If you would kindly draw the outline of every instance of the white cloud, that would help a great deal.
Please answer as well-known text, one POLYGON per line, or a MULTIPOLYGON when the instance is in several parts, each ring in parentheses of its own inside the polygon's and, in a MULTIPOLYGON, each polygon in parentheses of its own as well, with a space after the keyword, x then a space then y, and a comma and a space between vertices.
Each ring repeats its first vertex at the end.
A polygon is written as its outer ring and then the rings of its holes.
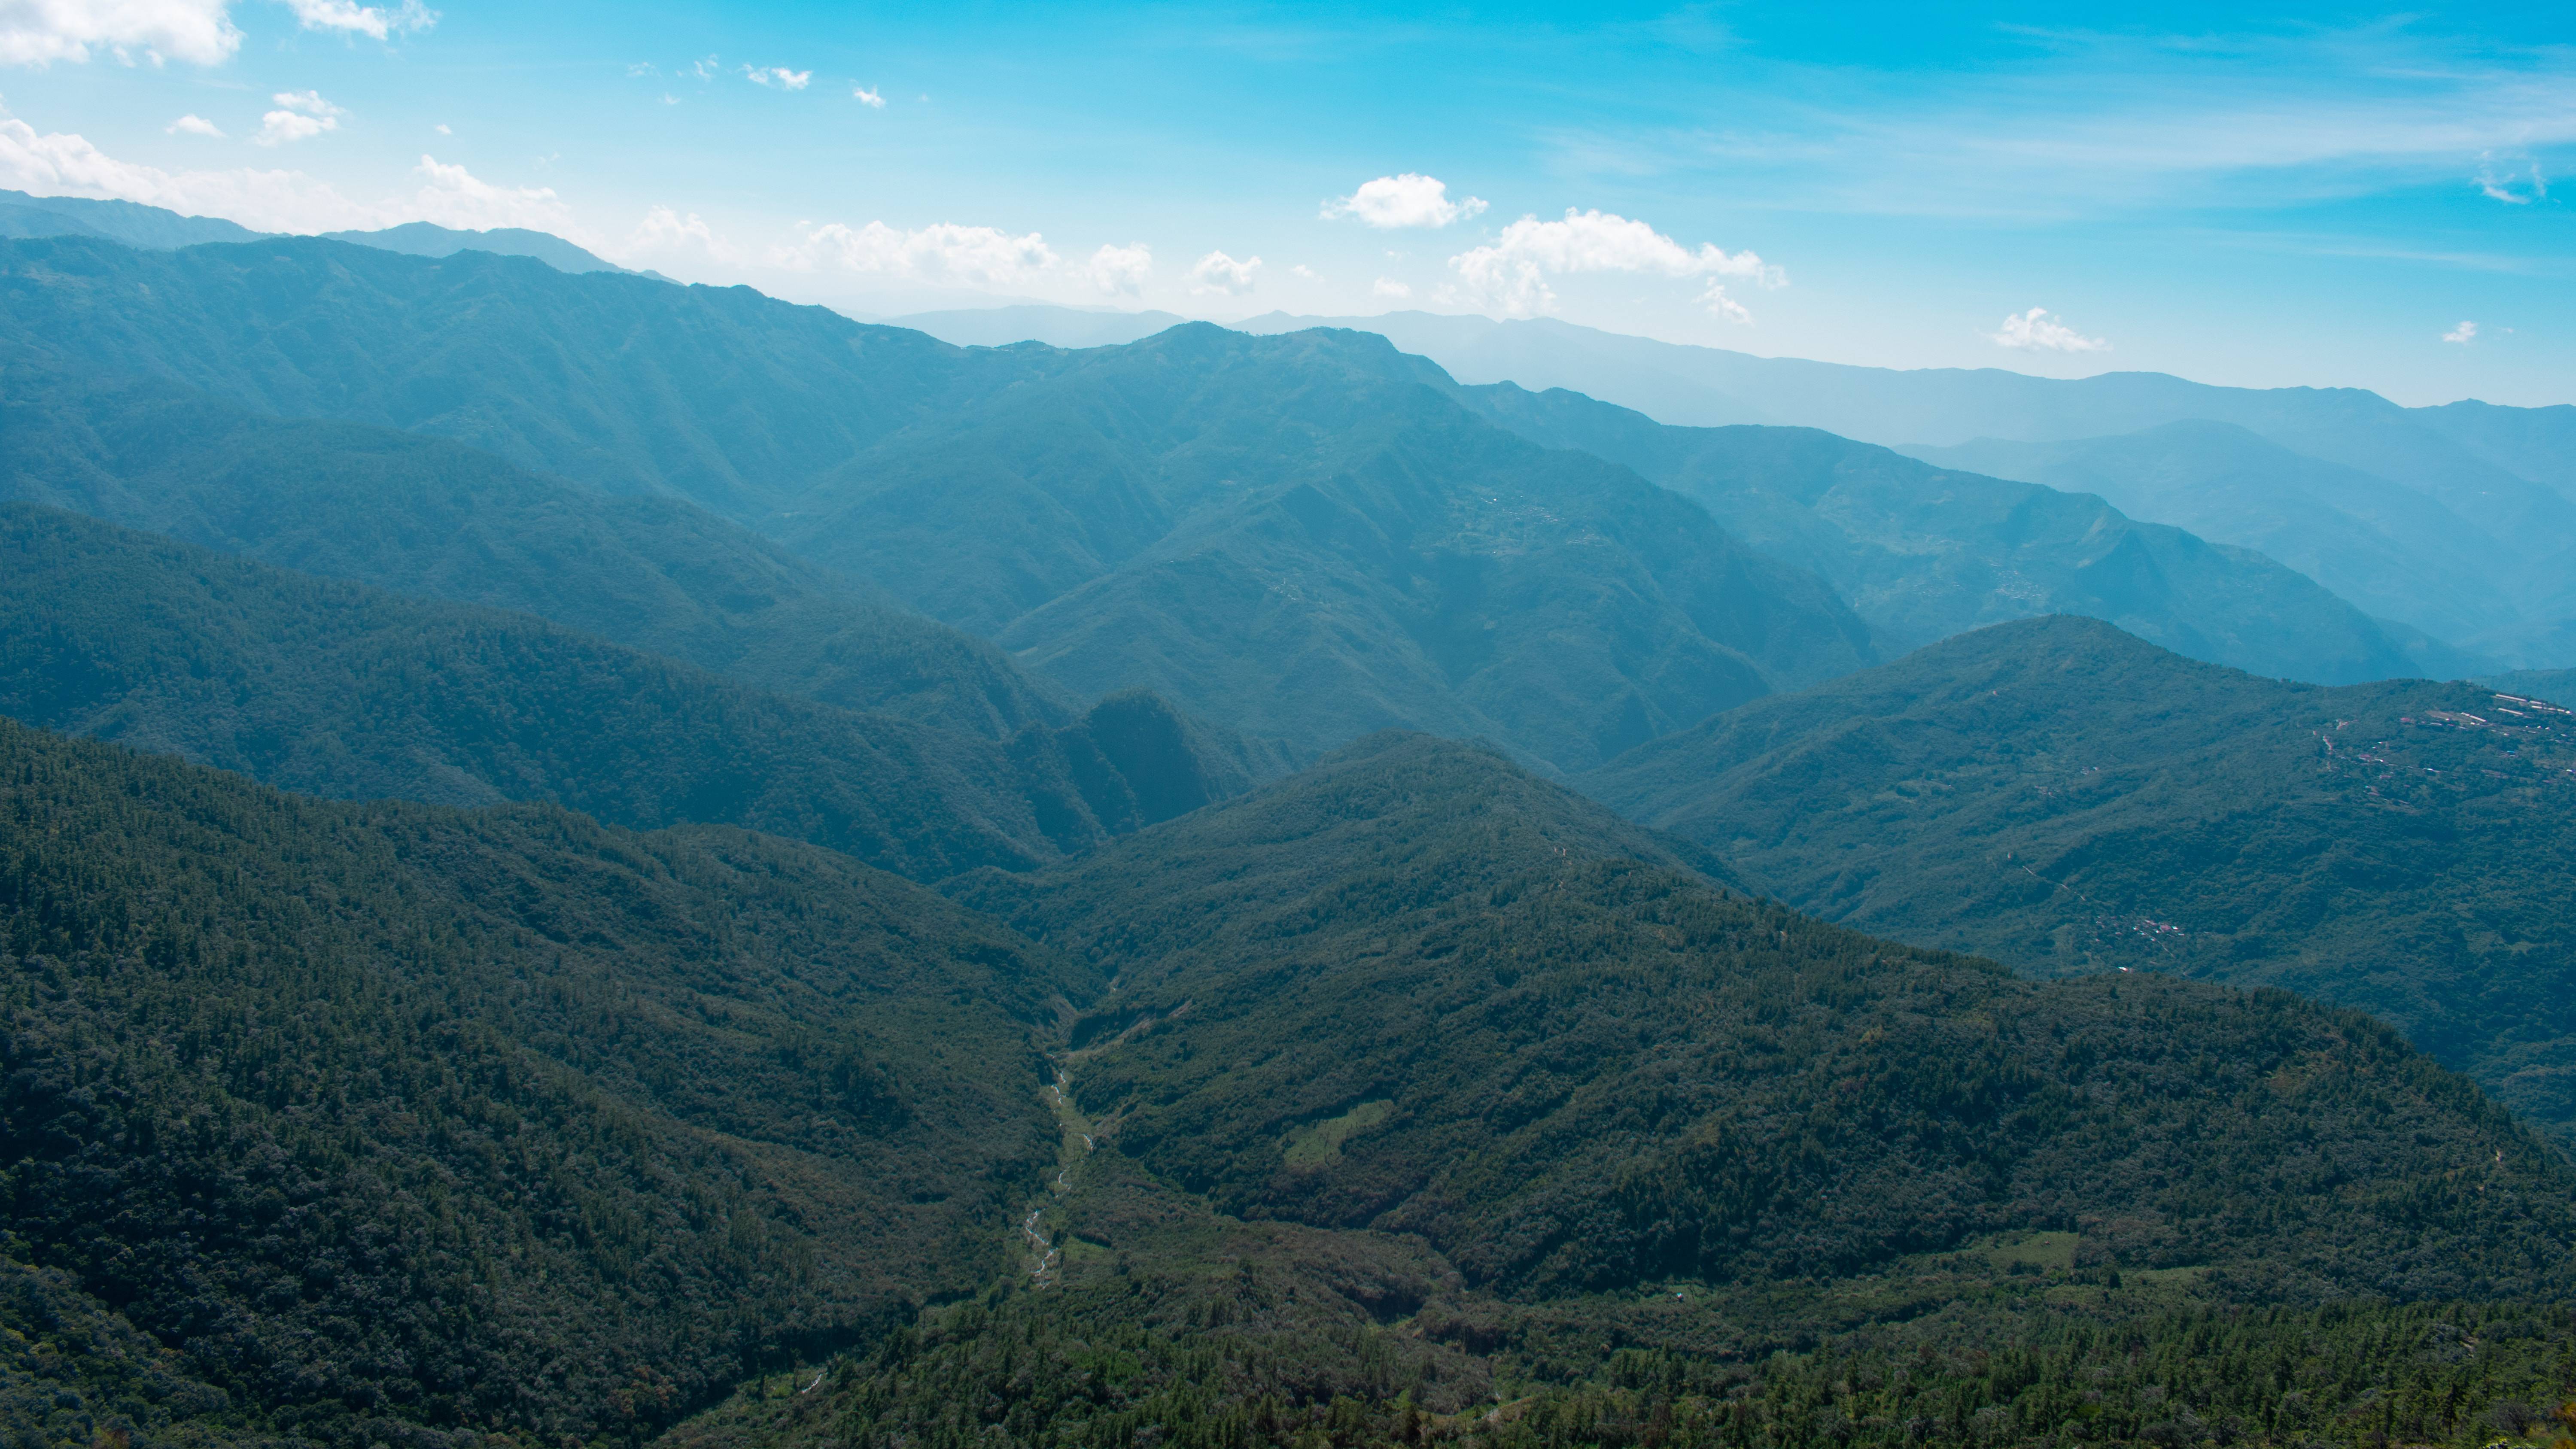
POLYGON ((436 134, 443 136, 452 136, 452 129, 447 123, 438 123, 433 128, 436 134))
POLYGON ((1309 267, 1303 264, 1291 266, 1291 274, 1302 279, 1313 281, 1318 281, 1322 280, 1319 274, 1309 267))
MULTIPOLYGON (((1787 285, 1784 271, 1749 251, 1730 254, 1712 244, 1688 249, 1645 223, 1598 211, 1568 210, 1563 220, 1543 222, 1527 215, 1505 228, 1495 241, 1448 259, 1471 295, 1510 316, 1528 316, 1553 309, 1556 297, 1547 280, 1552 275, 1611 272, 1658 274, 1671 277, 1740 278, 1771 289, 1787 285)), ((1714 283, 1699 301, 1721 316, 1749 322, 1749 315, 1714 283)))
POLYGON ((703 82, 710 80, 719 72, 719 57, 712 53, 689 65, 687 71, 703 82))
POLYGON ((812 74, 811 70, 799 72, 782 66, 762 68, 746 65, 741 69, 744 76, 757 84, 768 86, 774 85, 790 91, 802 91, 810 82, 812 74))
POLYGON ((863 87, 854 87, 851 94, 853 99, 873 109, 884 109, 887 103, 879 91, 863 87))
POLYGON ((1239 263, 1222 251, 1211 251, 1196 263, 1188 275, 1193 293, 1239 296, 1254 291, 1256 275, 1264 263, 1257 255, 1239 263))
POLYGON ((305 139, 337 129, 339 118, 346 114, 345 110, 321 98, 316 91, 309 90, 301 93, 278 93, 272 97, 277 109, 264 113, 262 131, 252 139, 262 146, 274 146, 305 139))
POLYGON ((1349 196, 1325 202, 1321 214, 1324 219, 1353 218, 1372 228, 1443 227, 1486 211, 1486 201, 1470 196, 1454 202, 1448 198, 1446 184, 1436 178, 1412 172, 1376 178, 1361 185, 1349 196))
POLYGON ((172 173, 107 157, 78 134, 38 133, 21 119, 0 117, 0 185, 37 194, 129 200, 191 214, 223 216, 262 230, 323 230, 385 224, 326 185, 298 172, 249 170, 172 173))
POLYGON ((1104 245, 1095 252, 1088 265, 1087 276, 1091 285, 1102 293, 1136 295, 1150 276, 1152 263, 1150 250, 1146 244, 1138 242, 1125 247, 1104 245))
POLYGON ((829 268, 929 282, 989 287, 1026 284, 1059 261, 1038 232, 1014 237, 992 227, 937 224, 907 231, 873 221, 860 229, 837 223, 808 228, 798 245, 773 249, 773 262, 798 271, 829 268))
POLYGON ((2103 339, 2085 337, 2039 306, 2025 312, 2007 315, 1997 332, 1988 335, 1991 340, 2004 347, 2029 351, 2051 351, 2075 354, 2109 351, 2112 345, 2103 339))
POLYGON ((1412 297, 1413 289, 1403 282, 1381 276, 1375 280, 1372 287, 1372 295, 1377 298, 1391 300, 1404 300, 1412 297))
POLYGON ((243 37, 227 16, 229 0, 0 0, 0 64, 42 66, 58 61, 85 63, 100 49, 129 65, 137 52, 156 65, 169 58, 200 65, 217 65, 235 54, 243 37))
POLYGON ((2479 325, 2475 321, 2462 320, 2456 328, 2441 337, 2441 341, 2452 344, 2467 345, 2473 343, 2479 332, 2479 325))
POLYGON ((423 7, 419 0, 407 0, 393 8, 357 4, 350 0, 285 0, 304 29, 342 32, 384 41, 394 32, 427 30, 437 22, 438 14, 423 7))
POLYGON ((165 134, 184 133, 220 139, 224 138, 225 133, 211 121, 193 114, 184 114, 165 127, 165 134))

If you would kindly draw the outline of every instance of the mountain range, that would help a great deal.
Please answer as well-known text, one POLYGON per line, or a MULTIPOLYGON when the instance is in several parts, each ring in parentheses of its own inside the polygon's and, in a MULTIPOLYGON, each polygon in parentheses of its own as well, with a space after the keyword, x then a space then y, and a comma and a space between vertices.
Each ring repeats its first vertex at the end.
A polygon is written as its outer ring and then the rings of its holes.
POLYGON ((676 286, 511 236, 250 237, 143 207, 0 198, 0 1432, 45 1449, 601 1446, 1771 1446, 2551 1449, 2576 1429, 2576 957, 2576 685, 2459 643, 2542 636, 2554 412, 2391 409, 2366 396, 1836 370, 1474 318, 1222 328, 1096 313, 924 319, 979 344, 1043 324, 1083 347, 959 345, 733 289, 676 286), (1525 354, 1617 385, 1477 370, 1525 354))

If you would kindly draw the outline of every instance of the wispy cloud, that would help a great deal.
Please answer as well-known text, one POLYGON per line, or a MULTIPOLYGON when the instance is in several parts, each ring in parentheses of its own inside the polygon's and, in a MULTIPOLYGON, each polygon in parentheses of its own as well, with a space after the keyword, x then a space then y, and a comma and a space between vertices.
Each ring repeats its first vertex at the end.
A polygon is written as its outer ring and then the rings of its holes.
POLYGON ((1437 178, 1411 172, 1374 178, 1358 187, 1351 195, 1325 202, 1321 212, 1322 219, 1352 218, 1372 228, 1441 228, 1482 213, 1488 205, 1483 199, 1470 196, 1453 201, 1448 197, 1446 184, 1437 178))
POLYGON ((1910 71, 1819 70, 1740 57, 1735 94, 1758 98, 1757 121, 1690 127, 1561 129, 1545 137, 1564 171, 1664 176, 1721 172, 1737 204, 1864 213, 2002 218, 2027 223, 2190 207, 2261 210, 2483 178, 2514 196, 2529 195, 2536 175, 2496 168, 2490 157, 2529 157, 2555 171, 2548 157, 2576 143, 2576 48, 2498 49, 2421 34, 2397 22, 2350 30, 2228 37, 2026 32, 2027 52, 1928 88, 1910 71))
POLYGON ((384 41, 395 33, 424 31, 435 25, 439 15, 415 0, 408 0, 396 7, 361 5, 349 0, 285 0, 304 30, 332 31, 384 41))
POLYGON ((2535 159, 2499 171, 2492 156, 2484 156, 2475 179, 2482 193, 2489 198, 2515 205, 2528 205, 2548 199, 2548 179, 2535 159))
POLYGON ((1384 300, 1401 300, 1410 299, 1413 295, 1413 289, 1408 285, 1400 281, 1380 276, 1372 283, 1372 297, 1384 300))
POLYGON ((2464 345, 2472 344, 2478 336, 2479 326, 2475 321, 2463 320, 2452 330, 2442 335, 2441 342, 2464 345))
POLYGON ((812 77, 812 71, 795 71, 783 66, 757 67, 744 65, 741 73, 748 79, 759 85, 776 87, 791 91, 800 91, 808 87, 812 77))
POLYGON ((219 139, 225 138, 225 134, 215 123, 194 114, 185 114, 170 123, 165 129, 166 134, 177 134, 184 133, 219 139))
POLYGON ((851 93, 853 99, 870 108, 882 110, 887 104, 881 93, 877 90, 864 87, 854 87, 851 93))
POLYGON ((2025 312, 2007 315, 1998 331, 1987 335, 1998 345, 2017 350, 2079 354, 2110 351, 2112 345, 2105 339, 2084 336, 2043 308, 2033 307, 2025 312))

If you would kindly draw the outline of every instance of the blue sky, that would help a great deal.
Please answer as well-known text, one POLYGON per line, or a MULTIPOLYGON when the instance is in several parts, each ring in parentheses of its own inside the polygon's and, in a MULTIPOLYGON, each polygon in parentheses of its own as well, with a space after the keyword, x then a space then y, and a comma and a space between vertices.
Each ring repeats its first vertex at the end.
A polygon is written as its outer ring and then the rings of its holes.
POLYGON ((0 186, 143 200, 284 230, 416 220, 553 229, 626 263, 874 314, 1022 298, 1231 317, 1272 310, 1349 315, 1405 306, 1534 315, 1750 351, 1897 366, 1998 366, 2059 375, 2150 368, 2228 384, 2369 386, 2404 401, 2576 402, 2576 153, 2576 25, 2559 5, 2410 9, 2011 6, 1362 8, 577 4, 366 5, 337 0, 0 0, 0 186))

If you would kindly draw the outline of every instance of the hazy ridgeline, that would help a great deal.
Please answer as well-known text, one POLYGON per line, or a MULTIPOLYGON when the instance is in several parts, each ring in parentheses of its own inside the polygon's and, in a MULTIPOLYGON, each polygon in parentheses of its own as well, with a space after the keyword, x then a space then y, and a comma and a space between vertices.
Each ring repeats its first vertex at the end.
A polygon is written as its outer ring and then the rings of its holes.
POLYGON ((2558 564, 2575 545, 2556 413, 2210 389, 2142 374, 2081 384, 1830 368, 1473 318, 1166 326, 1040 309, 924 322, 968 342, 1051 328, 1085 349, 979 346, 627 271, 538 232, 259 237, 126 204, 0 197, 0 1101, 0 1435, 12 1445, 1722 1445, 2548 1445, 2576 1431, 2575 733, 2558 564))

